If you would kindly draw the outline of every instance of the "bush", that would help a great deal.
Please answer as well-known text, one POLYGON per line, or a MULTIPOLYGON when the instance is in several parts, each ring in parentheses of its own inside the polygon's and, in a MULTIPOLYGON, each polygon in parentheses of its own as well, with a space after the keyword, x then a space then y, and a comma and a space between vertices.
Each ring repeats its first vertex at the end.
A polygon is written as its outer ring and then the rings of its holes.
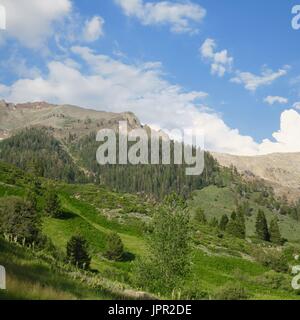
POLYGON ((76 235, 71 238, 67 244, 67 260, 75 266, 82 269, 88 269, 90 265, 91 259, 88 252, 88 246, 87 242, 82 236, 78 235, 76 235))
POLYGON ((56 193, 51 191, 46 196, 46 200, 45 211, 50 217, 57 218, 61 218, 62 216, 62 212, 60 202, 57 194, 56 193))
POLYGON ((214 297, 215 300, 245 300, 249 299, 249 296, 245 289, 240 285, 231 283, 233 284, 228 284, 219 289, 216 293, 214 297))
POLYGON ((31 243, 35 242, 37 244, 41 240, 40 223, 40 219, 37 213, 31 204, 18 197, 9 197, 1 199, 0 210, 0 232, 8 234, 17 237, 18 241, 21 242, 31 243))
POLYGON ((120 237, 117 233, 110 233, 107 238, 106 249, 104 256, 110 260, 119 261, 123 260, 124 256, 124 246, 122 241, 120 237))
POLYGON ((254 258, 255 257, 256 261, 263 265, 264 266, 278 272, 287 272, 289 269, 287 261, 284 255, 276 250, 270 250, 267 252, 262 250, 256 249, 253 253, 254 258))
POLYGON ((285 275, 278 273, 274 271, 270 271, 256 278, 256 282, 260 285, 271 288, 276 290, 280 289, 285 290, 287 291, 291 289, 290 282, 285 276, 285 275))
POLYGON ((209 300, 209 293, 200 289, 196 288, 184 288, 181 293, 181 299, 186 300, 209 300))

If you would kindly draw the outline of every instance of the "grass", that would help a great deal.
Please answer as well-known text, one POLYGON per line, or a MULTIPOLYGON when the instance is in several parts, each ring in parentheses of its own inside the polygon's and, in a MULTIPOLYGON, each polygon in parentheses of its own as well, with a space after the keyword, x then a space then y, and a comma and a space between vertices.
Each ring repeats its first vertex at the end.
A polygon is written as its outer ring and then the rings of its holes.
MULTIPOLYGON (((119 234, 125 246, 125 250, 135 257, 139 256, 143 259, 147 254, 147 248, 145 236, 143 232, 143 217, 151 217, 154 206, 135 195, 116 193, 105 188, 92 185, 69 185, 62 183, 52 183, 52 187, 57 188, 65 216, 61 220, 43 216, 43 231, 61 252, 65 252, 67 241, 76 233, 82 234, 87 240, 91 249, 93 274, 86 276, 77 271, 78 279, 73 278, 73 273, 62 265, 58 268, 49 260, 26 249, 15 246, 0 239, 0 264, 5 265, 8 275, 8 291, 0 293, 0 299, 123 299, 122 289, 131 285, 135 275, 132 261, 114 262, 103 259, 107 234, 113 231, 119 234), (139 218, 127 220, 127 213, 141 210, 139 218), (122 219, 106 216, 108 210, 117 210, 122 219), (101 285, 88 285, 97 280, 101 285)), ((220 239, 215 229, 194 223, 194 235, 191 270, 185 286, 188 291, 206 291, 211 298, 223 286, 229 283, 238 283, 246 289, 252 299, 298 299, 299 297, 290 287, 291 275, 275 273, 270 274, 270 270, 256 262, 251 255, 253 248, 257 248, 257 244, 234 238, 226 234, 220 239)), ((224 213, 230 214, 235 209, 235 198, 233 192, 228 188, 208 187, 195 193, 188 207, 192 210, 201 206, 210 220, 214 216, 219 218, 224 213)), ((28 188, 29 177, 18 173, 17 184, 9 183, 11 171, 1 171, 0 163, 0 198, 9 195, 16 195, 23 196, 28 188)), ((290 232, 297 233, 299 226, 284 216, 280 227, 284 230, 284 236, 290 232)), ((253 220, 247 219, 247 230, 249 234, 253 233, 253 220)), ((251 205, 256 211, 259 207, 251 200, 251 205)), ((44 188, 48 185, 48 181, 43 180, 44 188)), ((271 213, 264 207, 269 218, 271 213)), ((292 239, 297 240, 297 235, 292 239)))
POLYGON ((43 259, 37 257, 28 250, 8 243, 0 238, 0 249, 1 253, 0 260, 0 264, 6 267, 7 275, 7 291, 0 291, 0 299, 15 299, 20 300, 24 299, 37 300, 62 300, 85 299, 109 299, 118 298, 118 296, 106 291, 108 290, 91 288, 84 284, 54 270, 52 265, 47 262, 43 259))
MULTIPOLYGON (((205 211, 206 216, 209 221, 215 217, 219 220, 223 214, 227 214, 229 218, 231 214, 236 208, 236 198, 234 193, 229 187, 219 188, 215 186, 210 186, 199 191, 195 191, 192 199, 189 203, 191 210, 193 210, 199 207, 205 211)), ((300 242, 300 223, 288 216, 276 215, 279 220, 279 225, 282 236, 292 242, 300 242)), ((259 205, 254 201, 255 193, 249 200, 249 204, 252 209, 252 215, 246 219, 247 236, 252 238, 255 234, 255 225, 256 215, 259 209, 262 209, 265 213, 269 223, 274 217, 274 213, 267 208, 259 205)))

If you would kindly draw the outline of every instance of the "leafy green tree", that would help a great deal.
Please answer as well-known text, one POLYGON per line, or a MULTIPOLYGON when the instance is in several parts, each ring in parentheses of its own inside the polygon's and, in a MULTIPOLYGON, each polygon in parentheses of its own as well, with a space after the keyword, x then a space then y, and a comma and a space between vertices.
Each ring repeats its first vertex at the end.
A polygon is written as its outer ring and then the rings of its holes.
POLYGON ((229 222, 228 216, 225 213, 221 218, 219 226, 220 230, 225 231, 227 226, 229 222))
POLYGON ((45 207, 45 212, 51 217, 55 218, 59 218, 62 216, 62 212, 61 208, 60 201, 57 194, 55 192, 51 191, 47 193, 45 201, 46 202, 45 207))
POLYGON ((150 255, 147 258, 139 261, 137 265, 136 279, 137 285, 145 288, 150 291, 164 293, 170 293, 175 288, 180 288, 181 284, 187 276, 190 264, 190 240, 191 242, 190 232, 189 215, 187 210, 164 208, 160 208, 154 215, 151 227, 152 231, 149 236, 148 242, 150 255))
POLYGON ((261 210, 259 210, 257 215, 255 227, 256 229, 256 233, 259 239, 260 239, 264 241, 269 241, 270 239, 270 238, 267 221, 265 215, 265 213, 261 210))
POLYGON ((106 257, 111 260, 117 261, 121 261, 123 259, 124 255, 124 246, 122 241, 120 237, 117 233, 113 232, 107 236, 106 250, 105 253, 105 257, 106 257))
POLYGON ((197 208, 195 212, 194 219, 197 222, 201 224, 207 224, 207 221, 204 210, 201 208, 197 208))
POLYGON ((276 218, 271 221, 269 230, 270 236, 270 241, 276 244, 280 245, 282 243, 282 239, 278 223, 278 221, 276 218))
POLYGON ((41 224, 40 217, 31 205, 31 204, 18 197, 8 197, 1 199, 0 210, 0 232, 8 234, 13 236, 17 238, 19 242, 23 242, 25 238, 26 243, 30 243, 37 242, 41 239, 40 224, 41 224))
POLYGON ((89 254, 89 250, 87 241, 81 236, 79 235, 75 235, 68 241, 66 251, 67 249, 67 260, 75 266, 82 269, 88 269, 90 265, 91 259, 90 255, 89 254))

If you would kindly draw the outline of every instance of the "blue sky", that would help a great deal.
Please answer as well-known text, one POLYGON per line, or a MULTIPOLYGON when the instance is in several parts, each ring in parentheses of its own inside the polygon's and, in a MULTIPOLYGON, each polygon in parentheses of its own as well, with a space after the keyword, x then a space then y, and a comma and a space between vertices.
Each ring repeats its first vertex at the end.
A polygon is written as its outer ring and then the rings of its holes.
POLYGON ((0 0, 0 4, 7 8, 7 29, 0 31, 0 97, 10 101, 45 100, 56 103, 69 103, 117 112, 132 110, 146 123, 167 130, 179 127, 204 130, 208 149, 241 154, 300 151, 300 145, 296 136, 300 127, 300 116, 297 110, 300 105, 300 30, 294 30, 291 25, 292 16, 291 9, 298 1, 280 0, 248 1, 226 0, 159 1, 151 0, 44 0, 42 5, 35 0, 0 0))

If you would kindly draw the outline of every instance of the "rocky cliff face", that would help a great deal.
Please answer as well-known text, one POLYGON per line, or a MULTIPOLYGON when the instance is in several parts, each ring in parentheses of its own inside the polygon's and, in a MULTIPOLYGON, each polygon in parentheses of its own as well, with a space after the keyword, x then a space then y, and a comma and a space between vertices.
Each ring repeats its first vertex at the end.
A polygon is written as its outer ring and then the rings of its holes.
POLYGON ((69 105, 55 105, 44 102, 40 102, 17 104, 8 103, 2 100, 0 103, 0 139, 4 139, 10 136, 19 130, 27 127, 38 126, 53 127, 54 135, 58 138, 68 137, 70 134, 79 137, 104 128, 118 129, 119 121, 128 121, 128 129, 141 128, 142 126, 138 118, 132 112, 120 113, 114 113, 92 110, 69 105))
POLYGON ((272 185, 278 196, 285 196, 292 201, 297 201, 300 197, 300 153, 293 153, 271 154, 267 155, 250 157, 229 155, 225 154, 213 153, 213 155, 218 162, 223 166, 228 167, 232 165, 236 167, 238 171, 246 176, 256 176, 264 180, 272 185))

